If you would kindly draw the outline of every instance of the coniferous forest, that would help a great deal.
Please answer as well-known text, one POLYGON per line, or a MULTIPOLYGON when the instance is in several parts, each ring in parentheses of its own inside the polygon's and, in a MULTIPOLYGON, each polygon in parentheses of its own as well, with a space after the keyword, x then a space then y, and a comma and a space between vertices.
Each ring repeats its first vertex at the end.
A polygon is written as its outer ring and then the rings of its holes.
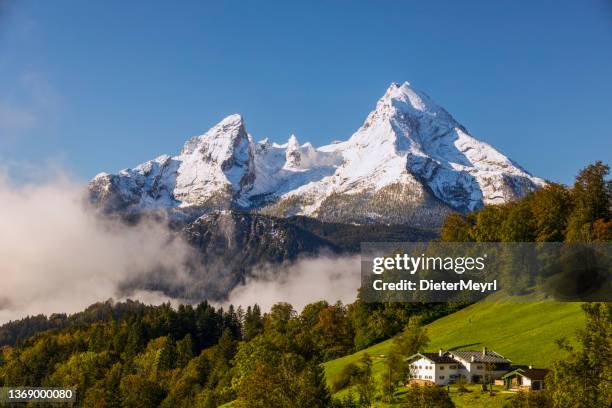
POLYGON ((138 302, 114 303, 110 301, 93 305, 83 312, 69 317, 61 316, 31 318, 5 325, 2 329, 5 344, 0 362, 0 381, 1 385, 76 387, 81 406, 178 407, 213 407, 237 399, 247 406, 301 406, 306 407, 329 406, 331 398, 326 386, 320 363, 352 352, 398 333, 408 322, 411 316, 419 315, 430 321, 456 310, 460 305, 432 304, 368 304, 358 301, 348 306, 323 302, 311 303, 299 314, 288 304, 277 304, 266 314, 257 307, 218 309, 204 302, 195 306, 181 305, 175 310, 170 305, 146 306, 138 302), (22 339, 19 334, 39 331, 22 339), (47 329, 55 323, 59 328, 47 329))

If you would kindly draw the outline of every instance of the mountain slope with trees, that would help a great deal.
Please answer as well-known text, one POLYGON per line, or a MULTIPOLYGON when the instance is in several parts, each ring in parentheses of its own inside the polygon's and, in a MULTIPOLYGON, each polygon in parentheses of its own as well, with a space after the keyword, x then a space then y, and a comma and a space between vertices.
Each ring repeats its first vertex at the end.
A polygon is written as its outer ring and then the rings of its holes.
MULTIPOLYGON (((0 385, 78 387, 77 405, 85 407, 216 407, 231 400, 243 407, 329 407, 334 403, 327 387, 321 362, 351 353, 367 345, 394 335, 414 316, 424 316, 429 322, 456 310, 462 305, 430 304, 365 304, 359 301, 347 306, 322 301, 307 305, 299 314, 287 303, 278 304, 265 314, 258 307, 219 309, 204 302, 194 306, 181 304, 176 310, 169 305, 145 306, 137 302, 117 303, 107 302, 90 307, 86 312, 62 318, 63 325, 19 339, 14 346, 0 347, 0 385)), ((26 319, 20 329, 27 331, 30 324, 37 325, 49 319, 26 319)))

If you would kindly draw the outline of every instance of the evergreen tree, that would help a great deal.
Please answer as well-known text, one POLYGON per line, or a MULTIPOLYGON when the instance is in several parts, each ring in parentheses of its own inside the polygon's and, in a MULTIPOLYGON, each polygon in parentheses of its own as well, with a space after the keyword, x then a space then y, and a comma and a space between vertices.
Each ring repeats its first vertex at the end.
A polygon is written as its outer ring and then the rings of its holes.
POLYGON ((356 381, 356 387, 360 404, 365 407, 371 407, 374 401, 376 390, 376 382, 372 374, 372 359, 368 353, 363 353, 360 359, 361 368, 360 373, 356 381))
POLYGON ((222 358, 224 362, 228 363, 232 359, 236 352, 236 342, 233 340, 231 332, 229 329, 225 329, 221 337, 217 346, 217 351, 218 355, 222 358))
POLYGON ((177 353, 176 344, 172 338, 173 337, 163 337, 156 356, 156 363, 155 367, 157 372, 161 372, 169 370, 176 367, 177 361, 177 353))
POLYGON ((106 375, 104 379, 104 389, 105 393, 104 397, 105 401, 105 407, 110 408, 120 408, 122 405, 121 397, 119 392, 122 372, 122 367, 120 363, 115 363, 110 370, 106 375))
POLYGON ((136 318, 135 317, 129 325, 127 333, 127 340, 126 338, 124 353, 125 351, 126 360, 130 359, 137 355, 144 345, 146 341, 145 330, 141 320, 136 318))
POLYGON ((261 312, 259 305, 255 304, 252 308, 249 306, 245 314, 243 325, 243 335, 245 340, 248 341, 252 339, 263 331, 263 320, 261 312))
POLYGON ((311 407, 315 408, 316 407, 325 408, 330 406, 331 402, 331 396, 326 383, 324 368, 316 362, 309 362, 301 372, 297 383, 298 389, 296 401, 294 406, 307 408, 311 407))
POLYGON ((223 329, 229 331, 233 339, 238 340, 242 339, 242 331, 241 320, 233 305, 230 305, 227 312, 223 316, 223 329))
POLYGON ((177 367, 185 367, 194 356, 193 353, 193 343, 191 334, 187 334, 183 339, 179 340, 176 344, 177 361, 176 362, 177 367))
POLYGON ((196 334, 195 338, 196 346, 196 350, 201 350, 205 348, 210 347, 216 344, 222 332, 222 316, 211 306, 206 301, 201 303, 196 307, 195 314, 195 326, 196 334))

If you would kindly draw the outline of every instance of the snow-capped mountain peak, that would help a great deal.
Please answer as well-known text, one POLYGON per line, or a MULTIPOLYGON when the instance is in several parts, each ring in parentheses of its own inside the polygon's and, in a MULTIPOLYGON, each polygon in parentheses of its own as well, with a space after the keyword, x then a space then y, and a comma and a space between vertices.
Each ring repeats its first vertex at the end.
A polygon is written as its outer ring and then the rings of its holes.
POLYGON ((122 171, 116 175, 100 174, 90 183, 91 199, 109 210, 141 211, 153 208, 197 208, 202 212, 235 207, 266 212, 281 216, 304 214, 328 220, 347 222, 414 222, 423 214, 431 215, 424 222, 440 221, 441 214, 451 209, 472 210, 488 203, 500 203, 520 197, 544 184, 542 180, 532 176, 489 145, 476 139, 446 111, 425 94, 407 83, 391 84, 362 125, 348 140, 316 148, 310 143, 300 144, 296 136, 292 134, 287 142, 281 145, 265 140, 255 143, 247 131, 242 117, 237 114, 228 116, 202 135, 193 137, 186 142, 180 154, 174 157, 163 156, 132 169, 122 171))
POLYGON ((452 123, 452 125, 457 125, 457 123, 450 114, 431 100, 429 96, 423 92, 417 90, 411 86, 409 82, 404 82, 401 86, 393 82, 386 91, 384 95, 378 100, 376 107, 368 116, 363 127, 368 127, 378 120, 390 120, 394 119, 405 120, 409 118, 417 119, 424 116, 441 121, 447 121, 452 123))
POLYGON ((186 142, 180 154, 192 154, 197 148, 203 144, 212 144, 218 146, 220 150, 217 152, 227 151, 236 138, 244 138, 246 135, 243 118, 240 114, 233 114, 226 117, 214 126, 204 134, 193 137, 186 142))
POLYGON ((187 142, 177 160, 181 162, 176 178, 175 197, 185 204, 201 205, 210 199, 212 195, 222 195, 233 194, 249 187, 254 180, 253 165, 253 143, 247 132, 241 115, 234 114, 225 118, 203 135, 194 137, 187 142))

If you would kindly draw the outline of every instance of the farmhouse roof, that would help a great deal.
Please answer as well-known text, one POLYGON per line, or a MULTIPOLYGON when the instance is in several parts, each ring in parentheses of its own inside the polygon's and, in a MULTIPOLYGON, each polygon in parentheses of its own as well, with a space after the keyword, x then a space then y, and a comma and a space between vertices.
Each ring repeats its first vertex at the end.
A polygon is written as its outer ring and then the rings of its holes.
POLYGON ((435 363, 461 364, 464 363, 482 363, 505 364, 511 363, 510 360, 493 351, 483 348, 482 351, 446 351, 441 350, 437 353, 417 353, 407 358, 406 360, 414 360, 420 358, 425 358, 435 363))
POLYGON ((418 358, 423 357, 433 362, 438 364, 443 363, 453 364, 457 364, 458 362, 452 358, 446 353, 441 355, 438 353, 418 353, 408 357, 408 360, 413 360, 418 358))
POLYGON ((454 357, 459 358, 464 361, 470 362, 483 363, 498 363, 496 364, 504 363, 508 363, 512 362, 501 355, 493 351, 484 349, 486 350, 480 351, 452 351, 451 354, 454 357))

